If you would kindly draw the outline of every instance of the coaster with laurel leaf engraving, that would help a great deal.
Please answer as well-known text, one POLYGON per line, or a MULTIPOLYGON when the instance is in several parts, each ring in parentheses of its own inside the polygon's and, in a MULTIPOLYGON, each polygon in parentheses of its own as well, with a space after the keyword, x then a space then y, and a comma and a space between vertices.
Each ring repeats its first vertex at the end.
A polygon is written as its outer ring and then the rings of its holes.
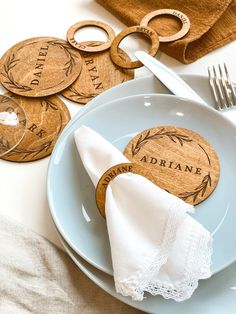
POLYGON ((39 37, 28 39, 17 44, 8 50, 3 56, 0 62, 0 81, 7 90, 19 95, 33 97, 40 97, 55 94, 66 88, 74 82, 79 75, 82 68, 82 61, 79 51, 74 48, 67 42, 60 39, 48 37, 39 37))
POLYGON ((132 163, 136 162, 149 169, 155 178, 155 183, 162 188, 184 200, 188 203, 195 205, 206 199, 214 190, 218 182, 220 173, 220 165, 218 157, 214 149, 203 137, 189 129, 172 126, 158 126, 141 132, 130 141, 124 150, 124 154, 132 163))
MULTIPOLYGON (((130 70, 124 69, 114 64, 110 57, 110 53, 107 49, 106 51, 89 53, 90 52, 81 52, 81 54, 83 65, 81 73, 75 82, 68 88, 61 92, 62 95, 72 101, 77 102, 81 104, 85 104, 98 95, 104 91, 114 86, 134 78, 134 71, 130 70)), ((93 46, 102 43, 97 41, 82 42, 82 44, 93 46)), ((129 56, 123 51, 124 50, 119 49, 120 55, 125 59, 130 60, 129 56)))
POLYGON ((27 129, 25 136, 19 144, 15 148, 1 158, 9 161, 24 162, 32 161, 40 159, 50 155, 61 132, 70 119, 70 114, 66 106, 60 98, 56 96, 37 98, 32 98, 15 95, 10 92, 5 95, 9 96, 17 102, 24 110, 26 114, 27 120, 20 121, 21 125, 26 125, 27 129))

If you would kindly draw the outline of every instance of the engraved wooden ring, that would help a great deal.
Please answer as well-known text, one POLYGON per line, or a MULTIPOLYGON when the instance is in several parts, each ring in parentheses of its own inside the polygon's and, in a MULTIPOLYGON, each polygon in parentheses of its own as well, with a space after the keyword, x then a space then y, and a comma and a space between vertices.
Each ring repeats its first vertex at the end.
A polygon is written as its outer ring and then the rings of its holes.
POLYGON ((151 47, 149 51, 150 56, 155 56, 158 50, 159 46, 159 41, 157 33, 152 29, 148 27, 144 26, 136 25, 138 26, 134 26, 127 28, 117 35, 115 39, 113 40, 110 51, 110 55, 113 62, 119 66, 123 68, 132 69, 140 67, 144 65, 139 61, 134 61, 124 60, 124 58, 120 55, 118 51, 118 47, 120 43, 124 38, 133 33, 141 33, 143 34, 151 40, 151 47))
POLYGON ((67 39, 70 44, 75 48, 82 51, 89 52, 98 52, 106 50, 110 48, 112 42, 115 37, 115 33, 113 29, 108 25, 99 21, 89 20, 85 20, 87 21, 82 21, 75 24, 70 27, 67 33, 67 39), (86 45, 85 43, 80 43, 76 41, 74 36, 76 32, 80 29, 84 27, 88 27, 89 26, 94 26, 99 28, 103 30, 107 33, 108 37, 108 40, 104 43, 100 43, 95 46, 89 46, 89 44, 86 45))
POLYGON ((135 163, 122 163, 114 166, 110 168, 103 174, 98 183, 96 189, 96 203, 99 211, 101 215, 105 218, 105 209, 106 191, 109 184, 114 178, 121 174, 130 173, 138 174, 143 176, 145 177, 154 183, 154 179, 152 175, 148 169, 139 164, 135 163))
POLYGON ((187 34, 190 28, 190 23, 189 18, 185 14, 180 11, 179 11, 172 9, 161 9, 149 13, 141 20, 140 25, 143 26, 147 26, 151 19, 152 19, 157 16, 164 15, 164 14, 171 15, 178 18, 182 23, 182 27, 180 31, 173 35, 169 36, 159 36, 159 41, 162 42, 169 42, 174 41, 181 38, 187 34))

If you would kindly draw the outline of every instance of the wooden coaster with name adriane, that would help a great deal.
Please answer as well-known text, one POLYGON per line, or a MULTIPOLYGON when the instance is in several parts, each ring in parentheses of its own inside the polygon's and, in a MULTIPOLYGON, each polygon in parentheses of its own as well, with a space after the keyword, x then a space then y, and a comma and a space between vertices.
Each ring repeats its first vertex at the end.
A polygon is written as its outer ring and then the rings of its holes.
POLYGON ((141 132, 129 142, 124 151, 124 155, 133 163, 139 163, 150 170, 155 179, 155 183, 160 187, 177 196, 188 203, 195 205, 206 199, 214 190, 218 182, 220 173, 220 166, 218 157, 212 146, 200 135, 188 129, 172 126, 159 126, 141 132))
POLYGON ((135 163, 122 163, 114 166, 110 168, 103 174, 98 183, 96 189, 96 203, 99 211, 101 215, 105 218, 105 209, 106 191, 108 186, 110 182, 120 174, 129 173, 137 174, 141 175, 145 177, 154 183, 155 183, 155 179, 147 168, 142 166, 141 164, 135 163))
POLYGON ((82 63, 80 53, 67 42, 60 39, 48 37, 38 37, 36 38, 31 38, 17 44, 8 50, 3 56, 0 62, 0 81, 6 89, 18 95, 32 97, 42 97, 55 94, 66 88, 74 82, 79 75, 82 68, 82 63))
POLYGON ((9 161, 24 162, 32 161, 40 159, 50 155, 61 132, 70 119, 70 114, 66 106, 61 99, 56 96, 45 97, 41 98, 30 98, 17 95, 10 93, 5 94, 9 96, 19 104, 24 110, 26 114, 26 120, 20 121, 21 125, 27 125, 27 129, 25 135, 20 143, 15 148, 1 158, 9 161))
MULTIPOLYGON (((134 78, 134 71, 121 68, 112 62, 108 49, 107 51, 89 53, 87 52, 81 52, 82 61, 83 65, 81 73, 74 83, 68 88, 61 92, 62 95, 72 101, 77 102, 81 104, 85 104, 99 94, 108 89, 114 86, 132 79, 134 78)), ((125 59, 130 60, 129 56, 119 48, 119 54, 125 59)), ((101 42, 89 42, 91 46, 101 42)), ((87 42, 81 43, 86 45, 89 43, 87 42)))

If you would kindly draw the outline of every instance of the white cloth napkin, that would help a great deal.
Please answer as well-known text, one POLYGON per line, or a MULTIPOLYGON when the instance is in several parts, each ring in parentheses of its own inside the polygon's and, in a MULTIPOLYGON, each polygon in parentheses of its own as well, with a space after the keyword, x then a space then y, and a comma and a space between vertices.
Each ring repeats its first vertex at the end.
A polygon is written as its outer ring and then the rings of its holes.
MULTIPOLYGON (((194 213, 194 208, 180 199, 155 185, 143 176, 128 173, 119 175, 109 184, 106 194, 105 213, 110 243, 116 291, 126 296, 131 296, 133 300, 143 300, 144 292, 148 292, 154 295, 160 294, 165 298, 171 298, 177 301, 182 301, 188 299, 197 287, 199 279, 211 277, 210 265, 211 267, 212 239, 210 233, 186 212, 194 213)), ((110 143, 90 128, 83 126, 75 131, 75 141, 82 161, 95 187, 100 178, 107 169, 119 163, 128 162, 126 157, 110 143)))

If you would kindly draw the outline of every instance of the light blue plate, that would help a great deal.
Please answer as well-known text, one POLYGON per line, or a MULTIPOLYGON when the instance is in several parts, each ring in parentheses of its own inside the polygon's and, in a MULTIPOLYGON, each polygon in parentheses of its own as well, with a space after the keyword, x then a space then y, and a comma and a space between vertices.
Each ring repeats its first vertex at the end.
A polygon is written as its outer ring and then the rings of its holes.
POLYGON ((215 149, 219 157, 221 166, 221 174, 218 186, 211 196, 197 207, 195 218, 214 234, 214 249, 212 271, 216 272, 227 266, 236 259, 236 230, 235 226, 236 218, 236 195, 235 191, 236 183, 236 129, 234 125, 219 113, 211 109, 193 102, 172 96, 151 94, 128 97, 92 108, 75 119, 65 130, 59 139, 52 155, 48 172, 48 199, 53 219, 60 233, 73 250, 93 265, 107 273, 112 274, 110 251, 105 221, 100 216, 96 207, 94 194, 95 190, 80 160, 74 143, 73 134, 78 127, 84 124, 94 129, 120 149, 121 151, 133 136, 145 129, 158 125, 174 125, 191 129, 206 138, 215 149))

